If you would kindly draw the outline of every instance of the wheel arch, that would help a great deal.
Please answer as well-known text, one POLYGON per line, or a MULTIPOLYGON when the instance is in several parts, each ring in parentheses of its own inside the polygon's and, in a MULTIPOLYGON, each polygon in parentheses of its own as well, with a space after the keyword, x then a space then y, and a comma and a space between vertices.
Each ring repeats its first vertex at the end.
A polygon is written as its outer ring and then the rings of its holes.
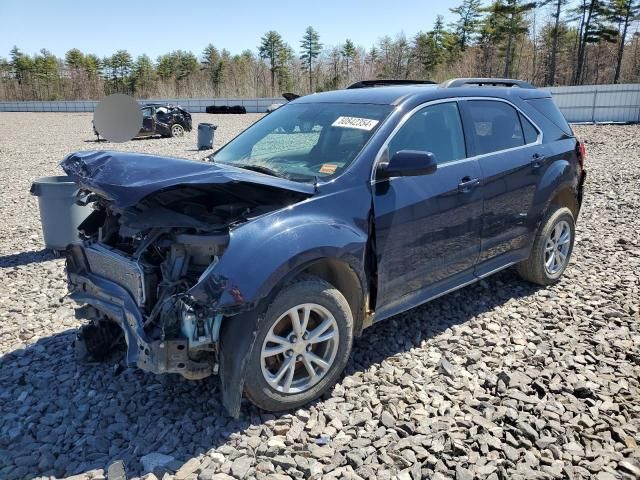
POLYGON ((305 275, 314 275, 330 283, 344 295, 353 315, 354 335, 360 335, 364 324, 366 300, 366 293, 361 280, 355 270, 347 261, 333 257, 323 257, 307 262, 290 271, 280 279, 267 295, 259 300, 254 309, 224 318, 220 331, 219 372, 222 389, 222 403, 230 414, 235 418, 239 417, 242 393, 249 354, 255 341, 258 323, 263 319, 267 308, 283 288, 305 275))
POLYGON ((575 169, 570 161, 564 158, 559 158, 550 164, 537 186, 534 198, 530 223, 532 231, 537 231, 546 213, 552 205, 557 204, 569 207, 576 219, 580 208, 580 204, 578 198, 578 186, 579 180, 575 174, 575 169))
POLYGON ((550 200, 549 205, 557 205, 569 208, 576 220, 579 212, 580 206, 577 193, 569 186, 565 185, 556 191, 554 195, 550 200))
POLYGON ((290 279, 292 281, 304 274, 312 275, 320 278, 326 281, 335 287, 344 296, 348 303, 352 314, 354 325, 354 335, 359 336, 362 332, 366 310, 366 293, 365 284, 350 265, 346 262, 340 259, 334 258, 323 258, 312 262, 303 268, 290 279))

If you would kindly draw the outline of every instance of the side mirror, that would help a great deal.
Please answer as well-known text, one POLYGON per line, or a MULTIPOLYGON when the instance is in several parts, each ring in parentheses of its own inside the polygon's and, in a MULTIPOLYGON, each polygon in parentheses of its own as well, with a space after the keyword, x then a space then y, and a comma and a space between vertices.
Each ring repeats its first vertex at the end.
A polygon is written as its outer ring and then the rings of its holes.
POLYGON ((436 155, 431 152, 408 150, 402 150, 397 152, 390 158, 388 162, 381 163, 378 168, 377 174, 377 178, 385 178, 405 176, 411 176, 428 175, 434 173, 437 169, 436 155))

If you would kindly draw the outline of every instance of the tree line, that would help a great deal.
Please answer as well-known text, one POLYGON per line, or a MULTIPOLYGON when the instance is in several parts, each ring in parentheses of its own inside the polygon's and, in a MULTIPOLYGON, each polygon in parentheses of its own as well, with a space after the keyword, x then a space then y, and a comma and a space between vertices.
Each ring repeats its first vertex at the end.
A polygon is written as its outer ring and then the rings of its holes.
POLYGON ((248 50, 235 54, 208 44, 198 56, 190 51, 177 50, 160 56, 154 60, 144 54, 134 58, 127 50, 118 50, 113 55, 101 58, 73 47, 60 59, 44 48, 32 56, 14 47, 7 58, 0 57, 0 100, 63 100, 96 99, 115 92, 131 94, 139 98, 250 97, 276 96, 283 92, 305 93, 341 88, 355 81, 378 78, 443 80, 454 77, 511 77, 527 80, 539 86, 640 82, 640 0, 495 0, 488 4, 478 0, 463 0, 458 7, 450 9, 454 19, 448 25, 440 14, 432 26, 409 38, 403 33, 383 36, 369 48, 358 46, 347 37, 341 45, 323 45, 320 33, 309 25, 295 49, 275 30, 268 31, 260 39, 255 51, 248 50))

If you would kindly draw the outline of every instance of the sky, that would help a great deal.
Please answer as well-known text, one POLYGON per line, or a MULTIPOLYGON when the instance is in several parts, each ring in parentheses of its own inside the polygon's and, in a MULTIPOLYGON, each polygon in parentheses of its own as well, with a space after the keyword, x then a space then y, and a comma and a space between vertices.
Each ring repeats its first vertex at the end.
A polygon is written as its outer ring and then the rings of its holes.
POLYGON ((111 54, 119 49, 125 49, 135 56, 146 52, 153 60, 161 54, 180 49, 191 51, 199 56, 206 45, 211 42, 220 49, 225 48, 236 54, 248 48, 255 52, 261 36, 268 30, 277 30, 296 52, 305 29, 310 24, 319 32, 322 43, 327 46, 342 44, 347 37, 357 45, 368 48, 386 34, 393 36, 401 32, 410 37, 419 31, 431 30, 437 14, 443 14, 447 23, 454 18, 448 9, 459 5, 462 0, 331 0, 309 1, 273 0, 269 1, 251 0, 220 1, 210 0, 142 0, 100 0, 96 1, 64 0, 0 0, 0 57, 7 57, 15 44, 25 53, 34 54, 44 47, 61 58, 70 48, 78 48, 85 53, 94 53, 101 57, 111 54))

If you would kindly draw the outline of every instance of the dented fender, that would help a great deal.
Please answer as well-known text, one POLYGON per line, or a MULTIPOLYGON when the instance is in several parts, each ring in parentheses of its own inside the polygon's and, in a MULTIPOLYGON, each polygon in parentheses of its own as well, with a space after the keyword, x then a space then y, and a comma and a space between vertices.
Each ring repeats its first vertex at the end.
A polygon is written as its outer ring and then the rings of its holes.
POLYGON ((235 315, 223 323, 220 339, 220 367, 219 372, 222 389, 222 402, 229 413, 236 418, 239 414, 247 363, 255 341, 258 324, 261 320, 271 298, 277 293, 277 287, 315 261, 325 258, 339 259, 350 265, 364 286, 364 260, 367 238, 366 232, 356 229, 351 226, 316 217, 306 219, 305 223, 269 221, 251 223, 238 229, 232 233, 227 250, 218 264, 210 271, 205 272, 199 282, 187 292, 198 301, 212 305, 218 312, 230 312, 235 315))
POLYGON ((329 217, 315 216, 293 217, 289 215, 268 215, 263 218, 239 227, 231 232, 228 247, 218 263, 203 273, 198 282, 188 292, 198 303, 207 304, 221 312, 238 312, 251 309, 261 300, 269 295, 280 282, 293 272, 299 271, 317 260, 328 258, 344 261, 356 272, 364 285, 364 257, 368 235, 367 231, 329 217))
POLYGON ((362 201, 362 188, 355 188, 336 195, 320 195, 263 216, 231 230, 228 246, 218 262, 204 272, 197 283, 187 292, 198 302, 210 305, 214 310, 232 317, 223 322, 220 334, 219 374, 222 386, 222 401, 229 413, 235 417, 239 414, 247 362, 255 341, 257 329, 270 300, 287 280, 317 260, 332 258, 347 263, 358 276, 362 286, 366 285, 365 256, 369 234, 368 219, 370 204, 362 201), (319 202, 342 202, 341 216, 322 215, 315 212, 337 210, 318 206, 319 202))

